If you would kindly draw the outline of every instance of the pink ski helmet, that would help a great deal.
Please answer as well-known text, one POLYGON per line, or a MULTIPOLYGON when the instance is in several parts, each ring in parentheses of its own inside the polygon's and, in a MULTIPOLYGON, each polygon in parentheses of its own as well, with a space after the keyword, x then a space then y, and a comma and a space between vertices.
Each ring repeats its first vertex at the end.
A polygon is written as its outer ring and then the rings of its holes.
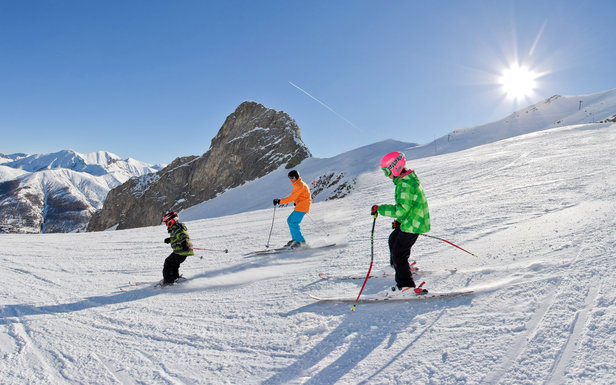
POLYGON ((392 174, 396 177, 400 175, 406 163, 405 155, 401 152, 391 152, 384 156, 381 161, 380 165, 386 176, 392 174))

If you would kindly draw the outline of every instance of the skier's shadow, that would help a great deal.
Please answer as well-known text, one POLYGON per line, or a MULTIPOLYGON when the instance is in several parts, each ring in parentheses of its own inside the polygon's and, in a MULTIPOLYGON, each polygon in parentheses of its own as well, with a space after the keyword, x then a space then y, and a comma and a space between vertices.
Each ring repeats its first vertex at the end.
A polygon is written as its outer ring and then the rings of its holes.
POLYGON ((291 365, 282 369, 278 373, 266 380, 263 384, 280 384, 292 382, 301 377, 303 384, 332 384, 338 381, 377 348, 387 340, 387 349, 393 345, 399 333, 416 334, 415 338, 400 351, 392 352, 390 361, 385 363, 362 383, 366 383, 399 359, 409 359, 403 355, 439 320, 446 310, 456 306, 466 306, 471 302, 470 298, 456 298, 440 300, 443 308, 440 312, 435 312, 434 303, 430 301, 414 303, 412 307, 403 307, 395 303, 371 304, 359 304, 355 312, 350 312, 351 304, 312 304, 286 314, 288 316, 303 312, 312 312, 328 317, 348 314, 336 329, 332 331, 307 352, 302 355, 291 365), (325 360, 338 349, 346 349, 338 358, 323 368, 313 369, 314 366, 325 360), (427 313, 437 314, 427 324, 418 322, 409 331, 409 326, 415 318, 427 313))
MULTIPOLYGON (((82 299, 72 303, 67 303, 52 305, 43 305, 39 306, 24 304, 19 304, 5 305, 0 308, 0 324, 4 324, 17 322, 11 318, 37 315, 69 313, 104 306, 137 301, 168 292, 164 290, 157 290, 152 288, 152 285, 148 284, 141 287, 124 292, 118 292, 117 294, 93 296, 82 299)), ((207 271, 202 273, 190 276, 189 279, 204 278, 210 278, 240 272, 265 266, 271 262, 271 258, 258 258, 216 270, 207 271)), ((180 293, 205 290, 200 287, 180 287, 174 290, 174 293, 180 293)), ((242 284, 211 285, 206 289, 213 289, 217 287, 224 287, 239 286, 242 284)), ((278 261, 279 264, 290 263, 290 261, 278 261)), ((303 257, 299 255, 297 257, 303 257)))
POLYGON ((0 324, 4 324, 16 322, 10 318, 37 315, 54 314, 69 313, 104 306, 141 300, 150 297, 160 294, 162 290, 154 290, 150 287, 139 289, 128 292, 121 292, 117 294, 94 296, 88 297, 72 303, 64 304, 35 306, 22 304, 6 305, 0 308, 0 324))

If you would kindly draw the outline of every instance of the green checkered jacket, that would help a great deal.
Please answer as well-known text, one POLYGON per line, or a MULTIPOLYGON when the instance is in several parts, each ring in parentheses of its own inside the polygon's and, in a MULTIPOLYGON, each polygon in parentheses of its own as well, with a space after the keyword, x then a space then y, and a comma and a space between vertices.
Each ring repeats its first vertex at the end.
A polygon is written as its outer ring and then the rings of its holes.
POLYGON ((426 233, 430 231, 430 220, 427 200, 423 189, 417 176, 413 170, 411 172, 394 179, 395 189, 395 204, 391 205, 378 205, 378 213, 381 215, 395 218, 401 223, 400 227, 401 231, 409 233, 426 233))

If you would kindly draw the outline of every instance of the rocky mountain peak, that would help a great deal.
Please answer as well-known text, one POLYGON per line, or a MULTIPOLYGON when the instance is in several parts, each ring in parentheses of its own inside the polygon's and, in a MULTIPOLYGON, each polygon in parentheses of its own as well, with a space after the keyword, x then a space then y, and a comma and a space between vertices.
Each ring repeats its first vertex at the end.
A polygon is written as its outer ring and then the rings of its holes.
POLYGON ((272 129, 276 128, 281 129, 290 129, 298 138, 300 135, 300 130, 296 123, 289 115, 282 111, 277 111, 269 109, 258 103, 250 101, 246 101, 239 105, 235 111, 227 117, 219 132, 212 140, 211 147, 216 146, 233 139, 241 137, 255 130, 266 128, 272 129))
POLYGON ((160 224, 162 213, 171 210, 181 210, 213 198, 225 191, 266 175, 282 166, 292 168, 311 155, 300 136, 300 130, 295 121, 285 112, 269 109, 258 103, 248 101, 240 104, 233 113, 228 116, 211 143, 207 152, 200 156, 190 156, 176 159, 168 166, 153 176, 134 178, 110 192, 101 211, 95 214, 90 222, 89 231, 105 230, 116 225, 121 229, 155 225, 160 224))

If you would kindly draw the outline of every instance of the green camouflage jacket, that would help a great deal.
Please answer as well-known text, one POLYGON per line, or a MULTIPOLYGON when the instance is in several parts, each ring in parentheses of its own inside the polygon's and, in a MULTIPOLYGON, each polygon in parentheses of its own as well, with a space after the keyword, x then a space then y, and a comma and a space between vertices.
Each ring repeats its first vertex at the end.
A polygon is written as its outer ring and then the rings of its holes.
POLYGON ((188 235, 186 226, 182 223, 176 222, 173 226, 167 229, 170 236, 170 244, 172 248, 175 253, 183 256, 187 256, 194 255, 194 252, 192 248, 192 243, 188 235))

